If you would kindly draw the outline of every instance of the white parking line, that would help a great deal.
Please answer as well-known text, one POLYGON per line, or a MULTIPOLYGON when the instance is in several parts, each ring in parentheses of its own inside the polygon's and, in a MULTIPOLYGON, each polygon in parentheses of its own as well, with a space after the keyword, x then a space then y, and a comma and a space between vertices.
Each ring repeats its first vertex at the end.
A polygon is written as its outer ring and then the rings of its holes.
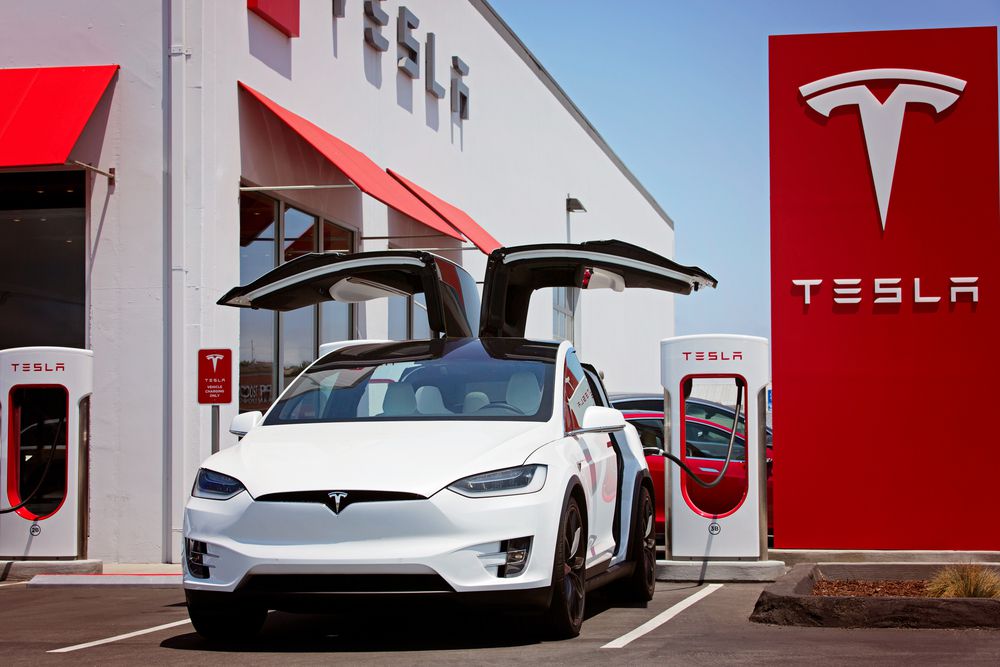
POLYGON ((190 619, 182 620, 128 633, 90 642, 47 651, 49 653, 66 653, 135 637, 191 623, 190 619))
POLYGON ((640 626, 620 637, 602 646, 601 648, 621 648, 650 632, 677 615, 684 610, 723 586, 722 584, 711 584, 677 603, 640 626))

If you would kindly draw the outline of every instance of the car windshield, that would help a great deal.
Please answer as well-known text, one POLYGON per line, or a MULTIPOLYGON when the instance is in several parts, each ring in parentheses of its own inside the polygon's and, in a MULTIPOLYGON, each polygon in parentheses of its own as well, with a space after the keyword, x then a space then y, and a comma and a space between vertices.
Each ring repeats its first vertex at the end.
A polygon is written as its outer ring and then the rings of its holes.
POLYGON ((328 354, 299 376, 267 415, 264 425, 358 421, 464 420, 547 421, 552 413, 556 345, 519 339, 463 339, 453 340, 408 341, 400 343, 355 345, 328 354))

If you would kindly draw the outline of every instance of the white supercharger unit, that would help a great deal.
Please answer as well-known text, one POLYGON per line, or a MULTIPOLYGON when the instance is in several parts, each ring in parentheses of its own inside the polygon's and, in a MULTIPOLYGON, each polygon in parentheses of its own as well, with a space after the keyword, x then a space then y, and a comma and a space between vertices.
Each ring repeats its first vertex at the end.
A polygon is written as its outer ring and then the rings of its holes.
POLYGON ((93 387, 93 354, 90 350, 56 347, 25 347, 0 350, 0 559, 85 558, 86 536, 87 459, 90 399, 93 387))
POLYGON ((758 337, 719 334, 675 337, 661 340, 661 382, 664 388, 665 424, 668 452, 686 465, 687 471, 668 460, 665 464, 668 525, 667 554, 668 560, 762 560, 767 558, 765 427, 766 387, 769 381, 768 340, 758 337))

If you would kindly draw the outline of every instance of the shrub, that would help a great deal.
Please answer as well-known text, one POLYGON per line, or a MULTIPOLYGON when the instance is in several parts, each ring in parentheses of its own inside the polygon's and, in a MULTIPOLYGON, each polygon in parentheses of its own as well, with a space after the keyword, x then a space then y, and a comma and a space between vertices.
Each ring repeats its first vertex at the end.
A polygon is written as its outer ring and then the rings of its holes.
POLYGON ((954 597, 963 598, 971 597, 976 598, 995 598, 1000 599, 1000 575, 995 570, 976 564, 959 564, 945 567, 938 571, 932 579, 927 583, 927 590, 930 595, 936 597, 950 598, 954 597))

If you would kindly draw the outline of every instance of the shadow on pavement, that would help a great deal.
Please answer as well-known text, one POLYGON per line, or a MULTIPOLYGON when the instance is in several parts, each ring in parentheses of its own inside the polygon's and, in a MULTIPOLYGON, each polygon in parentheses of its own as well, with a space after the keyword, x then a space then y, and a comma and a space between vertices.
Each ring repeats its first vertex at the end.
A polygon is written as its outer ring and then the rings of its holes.
MULTIPOLYGON (((254 653, 357 652, 387 652, 501 648, 535 645, 548 640, 541 616, 458 607, 443 607, 424 610, 390 611, 364 610, 359 612, 330 614, 294 614, 276 611, 271 613, 260 634, 244 642, 232 643, 210 642, 194 632, 177 635, 161 642, 161 647, 175 650, 254 653)), ((600 594, 588 595, 587 619, 599 615, 617 604, 600 594)))

